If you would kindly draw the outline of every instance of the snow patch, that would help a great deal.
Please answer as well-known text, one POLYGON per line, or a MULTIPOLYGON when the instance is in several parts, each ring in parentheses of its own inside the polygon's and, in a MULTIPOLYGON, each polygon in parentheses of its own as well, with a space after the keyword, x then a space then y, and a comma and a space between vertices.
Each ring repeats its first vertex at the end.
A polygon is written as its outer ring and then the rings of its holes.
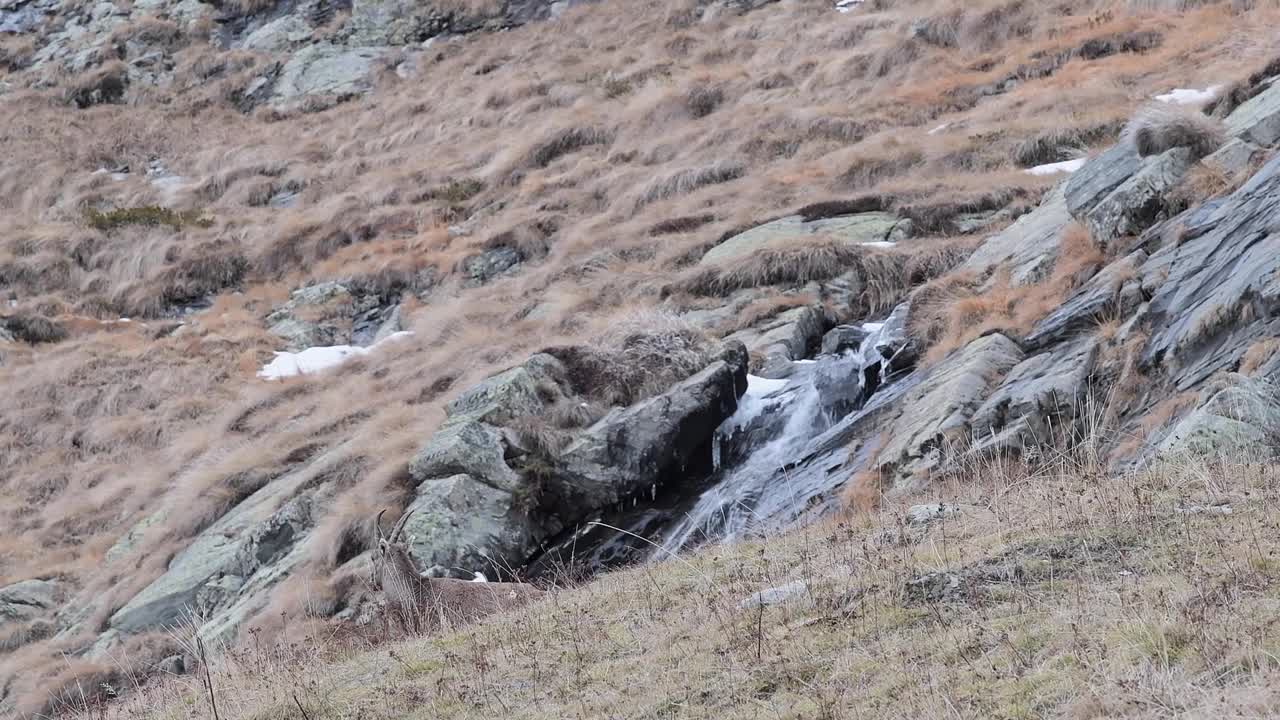
POLYGON ((1180 105, 1192 105, 1203 104, 1215 99, 1222 88, 1222 85, 1214 85, 1204 89, 1177 88, 1167 93, 1156 95, 1154 99, 1161 102, 1180 105))
POLYGON ((950 125, 950 123, 943 123, 932 129, 927 132, 927 135, 933 136, 947 129, 950 125))
POLYGON ((890 248, 895 247, 898 243, 891 241, 871 241, 859 244, 864 247, 881 248, 890 248))
POLYGON ((835 5, 835 8, 842 13, 848 13, 855 9, 862 4, 865 0, 838 0, 835 5))
POLYGON ((1026 173, 1039 176, 1050 175, 1064 172, 1070 173, 1080 169, 1086 162, 1088 158, 1079 158, 1071 160, 1046 164, 1033 167, 1025 170, 1026 173))
POLYGON ((362 347, 347 345, 311 347, 297 353, 287 352, 276 352, 274 359, 257 373, 258 377, 267 380, 272 380, 319 372, 339 366, 356 357, 364 356, 386 343, 412 335, 411 331, 400 331, 392 334, 380 341, 368 347, 362 347))

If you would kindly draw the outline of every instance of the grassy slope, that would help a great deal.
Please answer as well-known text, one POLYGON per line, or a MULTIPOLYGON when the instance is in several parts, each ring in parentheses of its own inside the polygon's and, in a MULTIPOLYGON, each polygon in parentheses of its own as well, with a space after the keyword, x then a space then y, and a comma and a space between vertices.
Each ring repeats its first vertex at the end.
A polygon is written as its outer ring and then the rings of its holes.
MULTIPOLYGON (((1280 712, 1280 487, 1272 465, 1185 464, 1106 481, 1076 465, 1067 473, 1008 474, 990 467, 938 492, 960 506, 962 512, 916 533, 902 521, 905 505, 759 542, 707 549, 686 557, 606 576, 525 611, 441 636, 406 641, 337 660, 306 644, 284 652, 266 643, 214 664, 212 677, 222 718, 302 717, 317 718, 646 718, 701 717, 819 718, 1270 717, 1280 712), (763 611, 738 607, 753 591, 807 579, 808 593, 763 611), (941 596, 912 581, 945 572, 961 579, 957 590, 941 596), (1178 509, 1226 504, 1231 512, 1185 513, 1178 509)), ((179 718, 208 716, 207 696, 194 678, 145 687, 131 702, 107 709, 107 717, 179 718)))
MULTIPOLYGON (((71 332, 61 344, 5 348, 0 382, 0 583, 57 575, 99 621, 161 573, 172 554, 252 490, 306 464, 318 447, 332 450, 306 470, 338 493, 309 543, 307 567, 287 582, 262 624, 305 617, 312 592, 332 604, 339 591, 328 585, 346 543, 381 506, 404 500, 407 461, 439 422, 443 402, 476 380, 549 344, 587 340, 616 322, 618 311, 658 304, 661 290, 722 233, 817 201, 880 193, 907 207, 998 199, 1030 204, 1053 180, 1020 172, 1063 138, 1090 152, 1105 146, 1137 105, 1174 87, 1202 87, 1246 76, 1274 55, 1275 3, 1211 3, 1184 10, 1123 0, 1049 3, 880 0, 844 16, 825 0, 779 3, 738 18, 691 23, 681 0, 663 3, 607 3, 575 10, 557 22, 445 44, 403 81, 390 72, 372 96, 319 114, 242 116, 226 100, 272 58, 222 54, 197 39, 185 38, 173 97, 141 91, 131 104, 74 111, 61 102, 61 77, 49 91, 14 91, 0 107, 0 136, 9 160, 0 167, 0 273, 22 312, 59 318, 71 332), (279 347, 261 319, 301 282, 356 276, 378 288, 430 266, 445 279, 426 304, 404 306, 416 338, 322 378, 274 385, 256 383, 252 372, 279 347), (212 226, 95 228, 81 206, 146 206, 166 200, 139 172, 154 155, 192 183, 173 205, 202 211, 212 226), (247 265, 238 295, 227 291, 180 332, 157 338, 162 322, 118 324, 121 314, 144 320, 170 292, 200 294, 241 258, 247 265), (1004 95, 973 92, 1049 56, 1149 31, 1164 39, 1150 51, 1071 59, 1049 76, 1026 79, 1004 95), (459 261, 512 231, 530 255, 520 274, 474 289, 461 289, 459 261), (122 563, 104 570, 104 553, 130 526, 158 509, 169 514, 122 563), (262 197, 295 180, 305 185, 294 209, 263 208, 262 197), (700 170, 740 164, 741 178, 691 188, 700 170), (656 236, 649 230, 665 220, 712 215, 702 227, 656 236), (925 18, 941 33, 934 41, 909 40, 911 24, 925 18), (92 171, 123 160, 133 176, 118 183, 92 171), (547 219, 559 228, 544 248, 528 229, 547 219), (608 142, 571 148, 599 128, 608 142), (470 221, 472 235, 451 237, 446 227, 470 221), (455 191, 469 180, 481 181, 479 195, 455 191)), ((33 643, 0 657, 0 683, 11 677, 28 706, 112 669, 64 660, 86 637, 33 643)), ((743 322, 810 299, 792 295, 748 308, 743 322)), ((719 299, 675 297, 674 309, 714 305, 719 299)), ((145 665, 167 653, 163 644, 137 657, 145 665)), ((952 241, 926 232, 912 247, 952 241)), ((988 326, 1015 322, 995 313, 988 326)))

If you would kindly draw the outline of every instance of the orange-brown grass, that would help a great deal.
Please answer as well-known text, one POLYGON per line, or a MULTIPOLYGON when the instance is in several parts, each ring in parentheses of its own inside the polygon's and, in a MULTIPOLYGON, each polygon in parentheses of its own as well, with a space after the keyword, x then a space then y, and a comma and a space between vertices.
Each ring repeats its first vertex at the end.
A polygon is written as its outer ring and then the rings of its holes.
MULTIPOLYGON (((99 620, 158 574, 185 539, 258 484, 297 471, 335 487, 333 518, 322 517, 306 577, 320 584, 369 503, 400 501, 405 493, 403 465, 442 419, 442 404, 468 385, 548 345, 581 342, 606 329, 619 309, 656 306, 664 286, 724 234, 822 199, 861 193, 903 198, 902 213, 917 212, 923 234, 947 234, 953 213, 1030 202, 1052 182, 1020 172, 1025 160, 1100 147, 1143 99, 1173 87, 1201 86, 1265 63, 1278 12, 1268 4, 1234 14, 1228 3, 1151 11, 1120 0, 1048 3, 872 2, 845 16, 814 0, 699 21, 693 3, 603 3, 571 9, 558 20, 492 36, 479 33, 408 58, 420 75, 384 84, 369 97, 317 112, 238 111, 233 98, 272 58, 195 43, 175 51, 175 81, 167 91, 131 84, 125 104, 73 109, 65 101, 119 68, 110 65, 33 90, 22 44, 5 40, 0 72, 15 87, 0 105, 0 282, 24 314, 145 322, 99 331, 77 319, 68 340, 4 349, 0 376, 0 583, 53 573, 84 594, 99 620), (261 321, 297 284, 322 279, 356 280, 382 295, 422 296, 405 316, 414 337, 330 374, 264 387, 252 374, 279 346, 261 321), (481 287, 463 287, 459 261, 534 225, 554 229, 535 238, 520 271, 481 287), (210 226, 94 228, 85 221, 85 209, 150 207, 200 212, 210 226), (127 577, 103 566, 105 551, 135 523, 157 508, 173 508, 173 522, 145 535, 127 577), (169 309, 208 292, 215 304, 169 334, 169 309), (171 193, 148 182, 144 170, 156 158, 186 183, 171 193), (1158 32, 1159 44, 1125 50, 1124 33, 1158 32), (1025 69, 1068 50, 1075 53, 1044 75, 1025 69), (329 465, 309 467, 309 445, 336 451, 329 465), (669 234, 650 230, 676 218, 706 218, 669 234), (298 193, 288 210, 262 204, 283 189, 298 193), (935 25, 928 38, 910 38, 910 24, 923 17, 935 25), (1016 75, 1021 81, 1002 95, 982 91, 1016 75), (431 288, 412 284, 432 267, 439 277, 431 288), (130 166, 123 181, 93 171, 130 166), (1108 52, 1087 57, 1078 52, 1089 43, 1108 52)), ((975 327, 1023 328, 1078 276, 1067 254, 1053 282, 1027 290, 998 289, 987 299, 956 290, 975 327)), ((65 646, 39 639, 9 669, 48 679, 60 672, 65 646)), ((972 328, 943 322, 942 345, 962 343, 972 328)), ((149 23, 124 30, 167 42, 168 25, 149 23)), ((459 10, 488 12, 487 0, 460 0, 459 10)), ((231 13, 259 13, 266 5, 244 0, 231 13)), ((892 288, 867 304, 880 306, 898 293, 892 288)))
POLYGON ((1036 284, 1017 285, 1010 282, 1008 277, 998 274, 985 287, 974 278, 965 273, 942 277, 924 286, 916 293, 908 329, 927 349, 925 363, 935 363, 975 339, 994 330, 1018 336, 1030 331, 1034 324, 1055 308, 1066 296, 1100 269, 1104 259, 1102 251, 1079 223, 1072 223, 1062 233, 1058 257, 1051 275, 1036 284))

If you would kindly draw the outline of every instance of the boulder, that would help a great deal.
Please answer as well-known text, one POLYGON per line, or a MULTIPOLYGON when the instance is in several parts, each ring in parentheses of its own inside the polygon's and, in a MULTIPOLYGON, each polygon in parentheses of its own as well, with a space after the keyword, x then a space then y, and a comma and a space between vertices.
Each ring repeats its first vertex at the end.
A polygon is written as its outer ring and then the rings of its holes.
POLYGON ((506 459, 511 453, 512 447, 500 429, 469 416, 460 416, 446 422, 410 462, 409 473, 419 484, 431 478, 441 478, 464 474, 493 488, 509 493, 515 492, 525 484, 521 476, 507 464, 506 459))
POLYGON ((840 354, 849 350, 857 350, 869 334, 861 325, 841 325, 827 332, 823 337, 821 344, 821 353, 827 355, 840 354))
POLYGON ((1010 281, 1017 285, 1033 284, 1047 276, 1057 258, 1062 232, 1072 220, 1062 184, 1047 194, 1036 209, 1024 215, 1003 231, 986 239, 958 269, 982 276, 991 275, 997 268, 1010 271, 1010 281))
POLYGON ((59 588, 56 582, 45 580, 31 579, 0 588, 0 627, 8 623, 32 620, 55 608, 59 588))
POLYGON ((1198 406, 1169 429, 1158 445, 1161 455, 1184 453, 1212 456, 1227 456, 1240 460, 1266 461, 1272 459, 1280 439, 1280 389, 1270 382, 1233 373, 1229 373, 1209 383, 1200 392, 1198 406))
POLYGON ((1139 171, 1143 162, 1132 142, 1121 141, 1089 160, 1069 177, 1063 189, 1067 210, 1072 217, 1084 218, 1109 195, 1139 171))
POLYGON ((879 452, 878 463, 882 473, 895 474, 898 481, 908 478, 915 472, 935 466, 952 447, 957 447, 969 437, 971 418, 1008 372, 1025 358, 1015 342, 998 333, 979 338, 949 356, 931 369, 897 402, 897 416, 885 426, 885 441, 879 452))
POLYGON ((547 489, 566 522, 577 520, 592 510, 609 507, 641 492, 650 492, 686 468, 711 465, 711 441, 717 427, 736 410, 738 397, 746 390, 746 351, 739 343, 719 360, 662 394, 627 408, 615 410, 580 435, 560 455, 547 489))
POLYGON ((700 261, 701 265, 723 265, 741 262, 765 247, 782 248, 789 242, 800 242, 819 236, 835 239, 849 245, 858 245, 875 242, 894 242, 909 235, 911 222, 885 212, 869 212, 807 221, 800 215, 787 216, 758 226, 733 236, 708 251, 700 261))
POLYGON ((246 36, 241 44, 244 49, 262 52, 283 52, 298 44, 310 39, 312 35, 312 28, 300 17, 291 14, 279 17, 263 25, 246 36))
POLYGON ((439 566, 449 569, 457 568, 467 572, 483 571, 492 576, 523 564, 540 542, 561 529, 559 523, 531 512, 537 498, 494 488, 463 473, 451 477, 425 480, 418 487, 415 498, 408 509, 414 513, 406 523, 404 533, 409 538, 420 567, 439 566))
POLYGON ((1213 153, 1205 157, 1201 162, 1206 166, 1228 177, 1234 177, 1252 169, 1254 161, 1263 156, 1266 152, 1263 148, 1251 142, 1238 138, 1233 138, 1213 153))
MULTIPOLYGON (((313 527, 312 508, 317 490, 305 491, 306 485, 314 481, 314 472, 304 467, 261 488, 194 538, 170 563, 166 571, 111 616, 109 624, 120 636, 178 626, 194 613, 205 621, 199 632, 208 640, 233 638, 240 625, 255 612, 266 606, 271 588, 290 573, 303 558, 303 541, 313 527)), ((319 456, 314 463, 332 462, 339 448, 319 456)))
POLYGON ((387 53, 384 48, 371 47, 347 48, 335 45, 316 44, 304 47, 296 52, 283 66, 272 90, 272 100, 278 105, 287 105, 311 97, 329 97, 342 100, 368 92, 373 86, 373 75, 379 60, 387 53))
POLYGON ((503 275, 511 274, 524 259, 518 249, 510 247, 503 246, 472 255, 464 259, 461 264, 462 271, 466 277, 464 285, 468 287, 475 287, 486 284, 503 275))
POLYGON ((792 361, 805 358, 818 347, 825 325, 824 314, 817 308, 805 306, 791 309, 777 316, 760 327, 739 331, 728 336, 725 340, 743 343, 749 352, 758 358, 756 374, 767 378, 781 378, 790 374, 792 361))
POLYGON ((1246 349, 1257 340, 1280 334, 1280 236, 1280 208, 1274 200, 1280 195, 1280 157, 1272 158, 1251 179, 1183 232, 1180 243, 1161 248, 1142 268, 1143 286, 1152 293, 1149 311, 1151 334, 1140 359, 1145 369, 1164 365, 1178 391, 1194 387, 1218 370, 1236 366, 1246 349))
MULTIPOLYGON (((1145 230, 1171 214, 1164 199, 1181 181, 1186 172, 1195 163, 1190 148, 1174 148, 1160 155, 1143 159, 1139 168, 1120 185, 1092 204, 1092 208, 1074 215, 1087 226, 1094 241, 1105 248, 1116 242, 1121 237, 1141 234, 1145 230)), ((1122 142, 1118 147, 1127 147, 1129 143, 1122 142)))
POLYGON ((1236 108, 1225 120, 1228 131, 1243 139, 1256 144, 1266 146, 1274 145, 1280 141, 1280 82, 1272 80, 1268 88, 1236 108))
POLYGON ((501 425, 516 417, 541 414, 546 401, 539 393, 540 389, 545 393, 560 393, 556 380, 564 376, 565 370, 560 361, 550 355, 540 353, 533 356, 523 364, 492 376, 466 390, 446 406, 446 412, 451 418, 463 416, 496 425, 501 425))

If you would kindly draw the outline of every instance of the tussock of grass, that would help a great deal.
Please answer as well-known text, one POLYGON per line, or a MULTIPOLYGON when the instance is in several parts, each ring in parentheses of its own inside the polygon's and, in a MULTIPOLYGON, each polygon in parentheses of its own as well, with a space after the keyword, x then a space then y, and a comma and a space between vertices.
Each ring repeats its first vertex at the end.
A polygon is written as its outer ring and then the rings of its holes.
POLYGON ((1190 149, 1193 161, 1211 153, 1222 145, 1226 136, 1225 130, 1220 122, 1196 110, 1165 103, 1156 103, 1143 108, 1125 129, 1124 133, 1142 156, 1158 155, 1174 148, 1184 147, 1190 149))
POLYGON ((739 162, 725 161, 706 166, 683 170, 653 181, 642 191, 635 204, 636 211, 648 204, 690 193, 704 187, 736 180, 745 174, 745 166, 739 162))

